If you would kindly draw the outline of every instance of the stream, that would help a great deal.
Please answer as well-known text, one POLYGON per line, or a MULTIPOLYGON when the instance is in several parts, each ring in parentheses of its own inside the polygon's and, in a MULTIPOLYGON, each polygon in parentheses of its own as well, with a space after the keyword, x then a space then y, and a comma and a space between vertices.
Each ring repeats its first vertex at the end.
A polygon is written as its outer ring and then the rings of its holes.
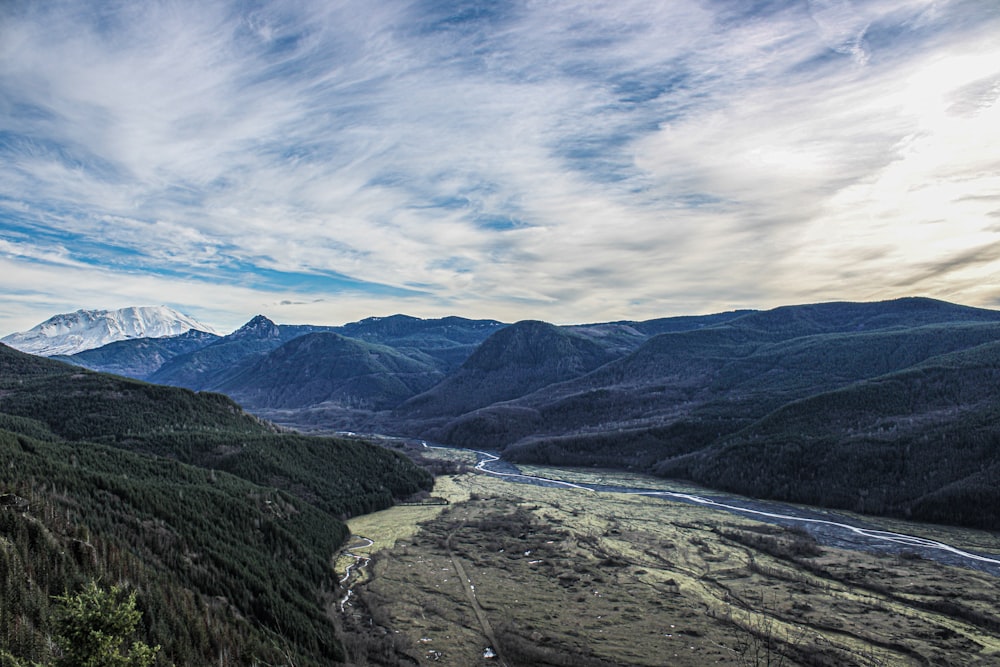
POLYGON ((361 570, 369 565, 371 559, 367 556, 354 553, 355 550, 370 548, 375 543, 369 538, 352 534, 350 538, 354 543, 348 545, 341 553, 343 555, 354 559, 354 562, 347 567, 345 573, 339 581, 341 586, 347 586, 345 595, 340 599, 338 606, 339 610, 342 614, 354 592, 354 587, 349 584, 353 573, 361 570))

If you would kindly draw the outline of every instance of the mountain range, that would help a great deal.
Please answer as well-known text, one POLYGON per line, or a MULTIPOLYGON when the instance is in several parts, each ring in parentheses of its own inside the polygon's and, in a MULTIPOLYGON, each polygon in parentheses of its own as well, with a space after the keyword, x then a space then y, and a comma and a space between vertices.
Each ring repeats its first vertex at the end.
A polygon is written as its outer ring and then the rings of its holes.
POLYGON ((125 341, 65 358, 71 362, 159 383, 226 393, 257 415, 299 429, 383 432, 499 451, 511 461, 636 469, 749 494, 872 512, 991 527, 1000 526, 1000 516, 975 509, 986 501, 998 501, 1000 434, 995 386, 1000 366, 1000 313, 920 297, 870 303, 835 302, 697 316, 563 326, 536 321, 511 323, 453 318, 426 320, 399 315, 331 327, 277 325, 260 315, 229 336, 125 341))

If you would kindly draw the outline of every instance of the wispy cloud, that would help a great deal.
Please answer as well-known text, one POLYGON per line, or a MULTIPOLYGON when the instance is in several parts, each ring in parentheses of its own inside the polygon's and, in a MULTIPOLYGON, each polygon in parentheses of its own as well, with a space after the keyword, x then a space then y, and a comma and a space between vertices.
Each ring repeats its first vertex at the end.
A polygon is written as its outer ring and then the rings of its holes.
POLYGON ((101 2, 7 3, 0 10, 0 254, 5 266, 0 288, 21 299, 6 328, 25 328, 51 314, 55 304, 105 306, 168 302, 225 329, 261 310, 282 321, 339 321, 388 312, 576 321, 642 317, 835 298, 884 298, 917 292, 982 305, 997 303, 999 262, 980 250, 995 247, 1000 171, 995 149, 1000 125, 1000 7, 972 0, 864 0, 547 3, 421 2, 337 3, 303 0, 289 3, 101 2))

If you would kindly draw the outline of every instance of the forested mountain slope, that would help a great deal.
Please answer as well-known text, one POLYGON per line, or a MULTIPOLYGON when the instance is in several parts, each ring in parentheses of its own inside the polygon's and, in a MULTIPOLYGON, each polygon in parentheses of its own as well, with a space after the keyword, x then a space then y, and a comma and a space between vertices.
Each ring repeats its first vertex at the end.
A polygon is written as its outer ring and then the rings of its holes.
POLYGON ((3 563, 2 598, 0 648, 28 660, 48 660, 48 614, 52 599, 88 580, 124 581, 137 590, 148 644, 162 644, 162 664, 193 665, 216 664, 236 665, 294 660, 295 664, 327 665, 344 655, 323 605, 335 585, 328 561, 347 534, 340 517, 376 509, 431 485, 429 476, 396 453, 366 443, 279 434, 223 396, 152 385, 88 371, 0 347, 0 559, 3 563))
POLYGON ((374 317, 336 327, 331 330, 345 337, 391 347, 412 358, 430 363, 440 371, 449 373, 465 361, 484 340, 507 325, 494 320, 473 320, 453 316, 435 319, 424 319, 399 314, 386 317, 374 317))
POLYGON ((662 463, 658 473, 688 477, 713 486, 765 497, 994 529, 1000 528, 1000 401, 996 393, 1000 383, 1000 342, 991 342, 955 353, 936 356, 910 368, 792 402, 732 436, 694 454, 662 463))
MULTIPOLYGON (((424 320, 402 316, 370 319, 342 327, 356 338, 278 325, 259 317, 231 336, 166 364, 160 372, 179 368, 202 384, 207 378, 260 413, 320 429, 366 430, 415 436, 451 444, 496 449, 514 461, 635 468, 695 478, 707 484, 791 499, 796 476, 766 452, 778 442, 760 425, 805 409, 812 418, 807 427, 790 426, 781 436, 823 444, 802 452, 835 468, 824 482, 803 482, 796 498, 858 509, 941 518, 946 499, 980 492, 992 479, 994 445, 980 447, 974 455, 956 454, 942 469, 954 469, 954 476, 931 475, 911 483, 910 474, 924 475, 932 449, 915 445, 909 439, 940 434, 944 442, 992 442, 991 344, 1000 341, 1000 313, 919 297, 872 303, 823 303, 683 318, 560 326, 530 320, 512 325, 460 319, 424 320), (845 431, 832 402, 852 393, 866 397, 853 420, 862 425, 892 420, 903 454, 888 439, 884 449, 855 447, 860 431, 845 431), (949 402, 897 408, 895 401, 919 391, 929 372, 949 402), (903 456, 904 464, 879 487, 860 474, 880 469, 863 461, 903 456), (481 336, 485 340, 456 368, 448 370, 481 336), (941 359, 954 359, 957 366, 935 366, 941 359)), ((187 452, 180 438, 170 435, 174 452, 187 452)), ((974 524, 978 519, 956 514, 948 520, 974 524)), ((131 438, 151 452, 159 449, 131 438)))
POLYGON ((461 364, 487 336, 507 326, 499 322, 452 317, 423 319, 401 315, 374 317, 340 326, 278 325, 260 314, 226 337, 187 336, 170 339, 141 339, 117 343, 69 357, 64 360, 84 367, 167 385, 227 393, 259 414, 298 425, 318 420, 321 427, 357 429, 376 411, 388 409, 427 389, 461 364))
POLYGON ((173 386, 224 392, 255 412, 286 424, 329 429, 361 430, 396 423, 380 413, 430 389, 447 376, 447 384, 406 409, 407 419, 454 416, 454 394, 470 405, 487 406, 502 397, 515 398, 552 383, 574 377, 631 352, 657 333, 695 330, 732 320, 753 311, 664 318, 642 322, 614 322, 556 327, 542 322, 521 323, 513 328, 532 330, 509 335, 501 333, 508 325, 492 320, 472 320, 459 317, 424 319, 401 315, 373 317, 336 327, 305 325, 279 325, 259 315, 228 336, 188 335, 166 339, 140 339, 124 341, 64 358, 83 367, 173 386), (479 354, 470 366, 459 368, 475 353, 479 354), (382 346, 380 353, 364 346, 382 346), (496 333, 501 337, 483 346, 496 333))
POLYGON ((215 389, 235 372, 239 372, 281 345, 302 336, 317 333, 334 333, 371 344, 388 346, 441 372, 453 371, 487 336, 507 325, 491 320, 473 320, 457 317, 423 319, 401 315, 374 317, 340 326, 279 325, 259 314, 235 332, 223 337, 208 334, 179 336, 162 339, 137 339, 115 343, 60 359, 95 370, 195 389, 215 389))
POLYGON ((380 409, 394 406, 406 398, 430 387, 444 376, 433 367, 410 358, 387 346, 370 344, 331 333, 314 333, 294 339, 221 385, 220 389, 243 404, 252 407, 301 407, 331 402, 359 408, 380 409))
POLYGON ((174 357, 192 352, 206 346, 219 339, 218 335, 196 330, 192 330, 179 335, 159 338, 139 338, 113 342, 98 348, 88 350, 68 356, 55 356, 51 358, 81 366, 93 370, 144 380, 174 357))
POLYGON ((519 397, 545 386, 582 375, 617 357, 602 344, 603 338, 594 338, 583 333, 537 321, 523 321, 510 326, 496 333, 481 345, 458 370, 433 389, 405 404, 399 412, 411 418, 439 417, 460 414, 494 403, 519 397))

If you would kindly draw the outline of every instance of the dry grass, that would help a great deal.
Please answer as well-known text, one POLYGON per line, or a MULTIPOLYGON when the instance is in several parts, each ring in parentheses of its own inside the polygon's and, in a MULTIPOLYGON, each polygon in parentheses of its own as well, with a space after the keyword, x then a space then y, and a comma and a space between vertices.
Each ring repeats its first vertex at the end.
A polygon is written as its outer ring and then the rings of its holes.
MULTIPOLYGON (((352 534, 365 536, 374 541, 372 552, 394 547, 397 541, 410 538, 420 529, 420 524, 438 516, 449 505, 407 505, 397 506, 381 511, 352 518, 347 522, 352 534)), ((467 486, 456 483, 455 478, 446 476, 437 479, 433 493, 435 497, 443 498, 452 503, 459 503, 470 498, 467 486)))
POLYGON ((1000 665, 1000 618, 993 606, 1000 593, 1000 582, 988 575, 914 559, 817 548, 806 535, 718 511, 651 498, 512 484, 480 474, 441 478, 434 494, 452 499, 451 507, 398 507, 350 522, 352 530, 376 541, 371 580, 359 588, 361 604, 353 614, 370 616, 419 663, 461 666, 496 663, 482 657, 487 641, 469 594, 494 630, 507 665, 696 665, 727 664, 845 665, 1000 665), (451 557, 458 559, 466 576, 460 580, 451 557))

